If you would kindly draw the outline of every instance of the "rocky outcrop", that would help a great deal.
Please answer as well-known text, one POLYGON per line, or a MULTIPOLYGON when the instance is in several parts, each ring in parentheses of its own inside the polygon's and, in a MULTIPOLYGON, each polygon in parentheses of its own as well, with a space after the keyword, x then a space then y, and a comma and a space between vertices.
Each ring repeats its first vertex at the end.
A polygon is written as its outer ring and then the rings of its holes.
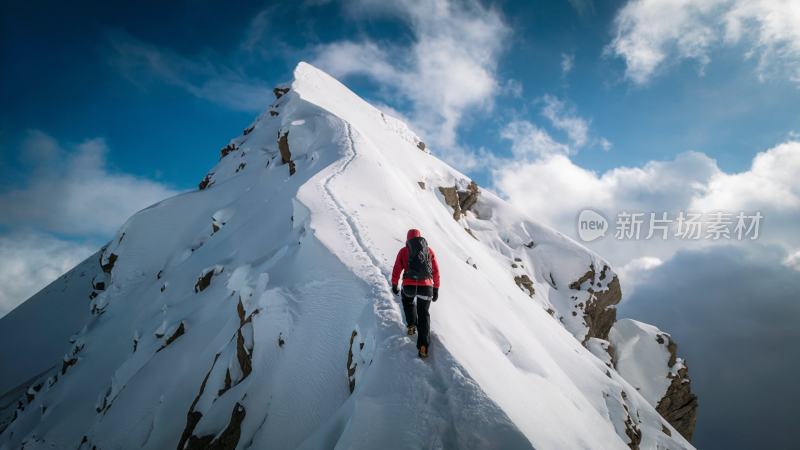
POLYGON ((213 276, 222 272, 222 266, 215 266, 204 270, 196 283, 194 287, 194 292, 197 293, 201 292, 207 288, 211 283, 213 276))
POLYGON ((278 145, 282 163, 289 165, 289 172, 290 176, 295 174, 296 169, 295 162, 291 158, 291 152, 289 147, 288 136, 289 132, 285 131, 280 134, 278 140, 278 145))
POLYGON ((182 320, 179 325, 176 329, 167 339, 157 351, 159 352, 171 344, 181 336, 185 333, 185 326, 182 320))
POLYGON ((204 190, 212 185, 213 185, 214 182, 212 178, 214 174, 215 173, 211 172, 205 175, 205 176, 198 185, 198 189, 200 190, 204 190))
POLYGON ((348 384, 350 393, 354 392, 355 386, 355 375, 357 365, 354 361, 353 348, 354 341, 358 333, 354 329, 351 335, 348 349, 347 366, 348 384))
POLYGON ((279 99, 288 92, 290 91, 290 87, 286 87, 278 86, 280 87, 275 87, 273 90, 274 96, 275 94, 276 99, 279 99))
POLYGON ((527 274, 522 274, 524 275, 515 276, 514 280, 520 289, 527 292, 531 298, 535 293, 533 282, 527 274))
POLYGON ((111 252, 107 258, 101 257, 101 261, 100 264, 102 269, 104 273, 110 274, 119 256, 111 252))
POLYGON ((451 187, 439 187, 439 190, 442 194, 446 203, 453 209, 453 219, 458 220, 477 203, 480 193, 479 187, 473 180, 463 189, 459 188, 458 184, 451 187))
MULTIPOLYGON (((697 396, 692 393, 688 370, 684 360, 678 357, 676 344, 668 334, 651 325, 626 318, 615 323, 609 334, 610 345, 609 350, 613 366, 622 377, 635 387, 666 421, 688 440, 691 440, 695 428, 698 404, 697 396)), ((664 434, 671 434, 670 428, 664 427, 664 434)))
MULTIPOLYGON (((628 406, 623 402, 623 408, 626 414, 626 419, 624 423, 626 436, 631 440, 628 445, 631 450, 638 450, 641 442, 642 436, 641 430, 631 416, 628 406)), ((623 390, 621 393, 623 400, 627 399, 627 395, 623 390)))
POLYGON ((584 290, 589 293, 589 297, 584 304, 580 303, 576 306, 583 309, 584 318, 587 328, 587 332, 584 338, 584 343, 591 338, 608 339, 608 334, 616 319, 616 310, 613 306, 621 301, 621 290, 618 278, 615 274, 609 281, 608 277, 613 273, 605 264, 599 274, 595 271, 594 263, 587 272, 577 280, 569 285, 570 290, 584 290))
MULTIPOLYGON (((688 375, 688 366, 681 360, 681 367, 674 373, 667 374, 671 381, 664 396, 655 408, 671 425, 687 439, 691 441, 696 424, 698 404, 698 398, 691 390, 691 381, 688 375)), ((678 360, 677 355, 677 345, 667 336, 670 341, 668 347, 670 354, 669 368, 673 369, 678 360)))
POLYGON ((232 152, 238 150, 238 149, 235 144, 231 143, 230 142, 227 146, 223 147, 220 151, 220 159, 224 158, 226 156, 232 152))

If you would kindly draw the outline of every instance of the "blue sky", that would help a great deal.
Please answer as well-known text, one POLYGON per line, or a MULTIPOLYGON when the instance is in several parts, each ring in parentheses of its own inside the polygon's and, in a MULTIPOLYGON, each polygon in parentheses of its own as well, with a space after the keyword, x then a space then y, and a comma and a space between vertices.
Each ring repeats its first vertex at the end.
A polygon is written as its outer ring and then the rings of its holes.
MULTIPOLYGON (((626 300, 621 309, 671 329, 702 375, 717 368, 705 365, 702 326, 709 320, 725 323, 765 302, 773 312, 798 315, 789 302, 797 297, 795 278, 800 270, 800 181, 800 8, 790 0, 622 0, 504 1, 493 3, 464 0, 335 1, 313 0, 302 2, 241 2, 225 7, 216 2, 6 2, 0 8, 0 310, 0 316, 101 246, 134 211, 180 191, 193 188, 218 159, 218 151, 272 101, 272 86, 290 80, 293 67, 302 59, 317 65, 381 108, 408 121, 438 155, 535 218, 575 238, 576 213, 589 206, 611 218, 620 211, 762 211, 765 225, 758 241, 718 244, 709 241, 619 242, 608 238, 585 244, 608 259, 621 275, 626 300), (741 296, 741 289, 718 282, 710 297, 702 275, 714 259, 728 264, 731 273, 769 272, 750 281, 750 290, 764 297, 733 310, 701 308, 703 299, 741 296), (681 286, 681 306, 694 321, 677 323, 652 292, 671 292, 673 279, 699 273, 681 286)), ((713 427, 703 429, 703 415, 724 414, 724 392, 710 390, 701 394, 701 416, 697 437, 702 448, 714 448, 713 427)), ((763 320, 758 327, 727 328, 732 340, 748 337, 750 346, 772 345, 763 320)), ((744 420, 735 429, 750 433, 744 420)), ((771 434, 779 448, 781 432, 771 434)))

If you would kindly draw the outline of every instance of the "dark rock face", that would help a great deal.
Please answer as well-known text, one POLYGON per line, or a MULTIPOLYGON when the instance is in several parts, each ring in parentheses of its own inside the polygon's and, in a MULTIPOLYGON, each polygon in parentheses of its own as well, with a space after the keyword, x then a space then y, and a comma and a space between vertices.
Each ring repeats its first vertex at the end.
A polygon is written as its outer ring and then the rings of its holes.
POLYGON ((105 273, 109 274, 111 273, 116 262, 118 258, 118 255, 111 253, 108 257, 106 263, 103 263, 103 259, 101 259, 101 268, 105 273))
POLYGON ((532 280, 530 278, 527 274, 522 274, 524 275, 516 276, 514 279, 515 282, 521 290, 527 291, 529 296, 532 298, 535 292, 532 280))
MULTIPOLYGON (((173 334, 169 336, 165 343, 156 351, 159 352, 171 344, 181 336, 185 333, 185 326, 183 321, 181 321, 177 329, 173 333, 173 334)), ((135 352, 135 347, 134 350, 135 352)))
POLYGON ((275 94, 276 99, 279 99, 288 92, 289 92, 290 88, 288 87, 275 87, 273 90, 274 96, 275 94))
POLYGON ((221 149, 220 152, 220 159, 224 158, 226 156, 232 152, 238 150, 238 148, 232 143, 231 143, 221 149))
POLYGON ((353 354, 353 344, 355 339, 358 333, 354 329, 350 338, 350 342, 348 350, 347 365, 347 370, 349 387, 349 391, 352 393, 355 388, 355 374, 357 365, 354 361, 353 354))
POLYGON ((446 203, 453 208, 453 216, 454 220, 458 220, 477 203, 480 193, 478 185, 473 181, 471 181, 465 190, 459 190, 457 185, 450 187, 439 187, 439 191, 443 194, 446 203))
POLYGON ((194 288, 195 293, 201 292, 207 288, 211 283, 212 278, 215 274, 215 269, 212 268, 203 273, 198 279, 194 288))
POLYGON ((618 278, 614 275, 610 282, 604 283, 611 269, 605 264, 598 275, 593 264, 589 270, 576 281, 570 284, 568 288, 579 291, 584 283, 590 282, 586 290, 590 295, 584 307, 584 319, 588 328, 584 343, 591 337, 608 340, 608 334, 616 319, 616 309, 611 307, 621 301, 621 290, 618 278))
POLYGON ((295 162, 291 158, 291 152, 289 147, 288 138, 288 131, 285 132, 280 134, 278 141, 278 145, 282 163, 289 165, 289 172, 290 176, 294 174, 296 170, 295 162))
MULTIPOLYGON (((680 368, 675 375, 670 374, 671 382, 664 396, 659 402, 656 409, 670 424, 688 440, 691 440, 696 424, 698 404, 698 398, 691 390, 691 381, 688 375, 688 368, 684 362, 684 367, 680 368)), ((670 353, 669 368, 673 367, 677 359, 677 345, 667 336, 670 341, 667 347, 670 353)), ((663 339, 661 335, 658 336, 663 339)))
POLYGON ((213 182, 212 178, 214 173, 212 172, 205 175, 205 176, 198 185, 198 190, 203 190, 209 187, 213 184, 213 182))

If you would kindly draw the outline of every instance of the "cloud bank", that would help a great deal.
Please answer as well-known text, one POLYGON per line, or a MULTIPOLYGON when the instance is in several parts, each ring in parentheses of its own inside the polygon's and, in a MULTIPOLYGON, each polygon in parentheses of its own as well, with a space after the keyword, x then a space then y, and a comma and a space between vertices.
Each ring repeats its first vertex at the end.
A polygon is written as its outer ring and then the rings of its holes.
POLYGON ((700 396, 698 424, 693 443, 700 449, 792 448, 796 442, 794 435, 796 411, 795 399, 800 398, 796 375, 800 369, 800 326, 800 306, 796 296, 800 289, 800 277, 796 271, 780 264, 783 249, 753 244, 747 247, 712 247, 702 250, 682 251, 656 269, 640 274, 643 278, 634 292, 619 308, 619 315, 652 323, 669 332, 677 341, 679 354, 688 361, 694 389, 700 396))
POLYGON ((713 50, 725 47, 741 50, 744 58, 755 60, 757 77, 762 81, 769 77, 784 77, 800 86, 800 3, 790 0, 631 0, 618 12, 614 21, 614 37, 606 49, 607 53, 623 59, 626 65, 626 77, 638 85, 646 84, 672 63, 683 60, 695 60, 702 71, 704 66, 710 62, 713 50))
POLYGON ((57 140, 41 131, 33 130, 28 133, 19 150, 19 161, 26 165, 28 176, 22 187, 0 193, 0 224, 10 230, 0 236, 0 317, 91 254, 135 212, 163 199, 178 194, 173 188, 152 180, 112 170, 106 160, 107 147, 103 139, 89 139, 65 149, 57 140))
POLYGON ((320 45, 312 62, 339 79, 355 75, 366 76, 378 83, 395 102, 408 102, 410 106, 408 115, 414 127, 422 132, 435 145, 447 150, 457 147, 457 130, 464 117, 471 110, 492 108, 493 98, 502 88, 496 72, 498 60, 510 31, 499 12, 476 1, 458 2, 429 0, 421 1, 404 0, 389 3, 372 0, 356 0, 346 3, 353 18, 389 17, 401 20, 407 25, 413 38, 408 45, 387 44, 367 39, 338 41, 320 45))
POLYGON ((55 139, 40 131, 31 131, 23 142, 21 159, 28 162, 30 174, 23 187, 0 193, 0 225, 31 227, 44 231, 85 237, 97 234, 107 236, 113 234, 125 219, 137 211, 165 198, 175 195, 178 192, 156 181, 115 171, 109 168, 106 159, 108 149, 103 139, 88 139, 67 150, 63 149, 55 139))

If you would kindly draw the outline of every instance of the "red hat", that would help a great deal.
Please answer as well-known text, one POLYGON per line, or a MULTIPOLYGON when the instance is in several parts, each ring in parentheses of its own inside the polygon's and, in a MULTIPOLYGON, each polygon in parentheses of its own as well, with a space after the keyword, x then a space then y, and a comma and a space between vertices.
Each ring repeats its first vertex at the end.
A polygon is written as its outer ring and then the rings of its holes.
POLYGON ((409 229, 407 233, 407 240, 409 240, 413 238, 419 237, 421 236, 421 232, 417 229, 409 229))

